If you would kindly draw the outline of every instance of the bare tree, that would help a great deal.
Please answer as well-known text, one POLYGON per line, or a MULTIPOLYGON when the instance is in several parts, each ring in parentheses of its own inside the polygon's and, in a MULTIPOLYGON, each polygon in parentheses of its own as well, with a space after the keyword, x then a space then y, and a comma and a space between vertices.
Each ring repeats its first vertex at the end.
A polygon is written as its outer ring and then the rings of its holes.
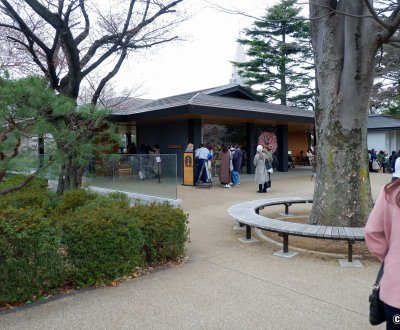
POLYGON ((385 43, 399 44, 400 40, 393 37, 400 25, 400 1, 344 0, 340 1, 324 0, 312 0, 310 4, 310 16, 312 27, 312 39, 315 55, 317 86, 316 126, 317 144, 317 179, 315 184, 314 201, 309 222, 330 225, 362 226, 366 221, 372 205, 369 176, 367 148, 367 121, 373 83, 376 54, 381 45, 385 43))
MULTIPOLYGON (((183 19, 176 9, 183 0, 160 1, 156 0, 123 0, 104 2, 84 0, 60 0, 56 1, 44 0, 0 0, 0 34, 19 49, 24 49, 29 55, 32 61, 47 78, 50 86, 60 94, 77 100, 83 79, 106 66, 107 70, 99 81, 91 98, 91 103, 96 104, 104 87, 118 72, 122 64, 132 51, 148 48, 175 40, 177 37, 172 34, 173 27, 183 19)), ((83 165, 75 161, 75 156, 72 152, 65 159, 59 179, 58 192, 63 193, 64 189, 80 187, 83 165)), ((52 117, 53 122, 61 127, 74 128, 83 124, 74 117, 57 115, 57 118, 52 117)), ((96 127, 86 123, 82 123, 88 127, 96 127)), ((82 138, 87 138, 88 134, 82 134, 82 138)))

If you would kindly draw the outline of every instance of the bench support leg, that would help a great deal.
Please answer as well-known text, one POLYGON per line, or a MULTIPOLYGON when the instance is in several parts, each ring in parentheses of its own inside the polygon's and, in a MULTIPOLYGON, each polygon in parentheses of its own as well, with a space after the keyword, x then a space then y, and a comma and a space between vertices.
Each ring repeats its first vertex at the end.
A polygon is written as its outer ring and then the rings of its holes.
POLYGON ((239 242, 240 241, 243 243, 250 243, 257 242, 257 239, 253 238, 252 239, 251 233, 251 229, 252 227, 248 225, 245 225, 246 229, 246 237, 244 238, 239 238, 239 242))
POLYGON ((288 247, 289 245, 289 238, 287 234, 282 234, 283 238, 283 251, 284 253, 288 253, 289 251, 288 247))
POLYGON ((363 266, 360 261, 361 260, 353 260, 353 245, 355 242, 355 240, 353 239, 347 239, 348 245, 348 255, 347 260, 345 259, 340 259, 338 260, 340 265, 342 266, 351 267, 363 267, 363 266))
POLYGON ((354 240, 348 240, 348 262, 352 262, 353 261, 352 257, 353 251, 352 247, 353 249, 354 240))
POLYGON ((278 235, 282 237, 283 237, 283 247, 282 252, 284 253, 288 253, 289 251, 289 247, 288 249, 289 243, 289 235, 284 233, 279 233, 278 235))
POLYGON ((251 240, 252 236, 251 238, 251 226, 246 226, 246 240, 251 240))
POLYGON ((274 255, 287 258, 290 258, 298 254, 298 252, 289 252, 289 235, 285 233, 279 233, 279 236, 283 237, 283 249, 280 251, 273 253, 274 255))
POLYGON ((285 214, 288 215, 289 213, 289 206, 293 205, 291 204, 293 203, 285 203, 285 214))

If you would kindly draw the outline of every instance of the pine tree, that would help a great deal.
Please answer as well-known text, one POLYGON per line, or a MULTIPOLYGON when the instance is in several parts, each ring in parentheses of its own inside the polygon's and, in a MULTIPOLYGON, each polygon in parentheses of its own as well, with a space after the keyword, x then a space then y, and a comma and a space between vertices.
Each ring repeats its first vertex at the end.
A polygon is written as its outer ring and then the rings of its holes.
POLYGON ((314 70, 312 49, 310 35, 310 24, 300 14, 300 8, 296 6, 296 0, 282 0, 281 2, 268 9, 265 16, 259 20, 255 21, 251 28, 244 30, 245 37, 237 40, 247 48, 246 55, 251 59, 245 63, 233 62, 242 77, 246 79, 246 84, 268 102, 275 102, 279 100, 281 105, 288 105, 306 108, 314 108, 314 70))

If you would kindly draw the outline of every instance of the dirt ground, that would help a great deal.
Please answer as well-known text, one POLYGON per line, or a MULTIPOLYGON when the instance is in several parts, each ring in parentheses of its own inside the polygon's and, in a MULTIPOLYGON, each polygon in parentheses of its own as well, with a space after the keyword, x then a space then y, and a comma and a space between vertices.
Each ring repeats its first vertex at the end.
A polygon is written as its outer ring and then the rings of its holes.
MULTIPOLYGON (((337 240, 321 239, 289 235, 289 250, 294 247, 307 250, 327 253, 342 254, 347 255, 348 249, 347 241, 337 240)), ((294 204, 289 209, 290 215, 284 215, 284 205, 268 207, 260 211, 260 215, 266 216, 268 217, 285 221, 285 220, 298 223, 307 223, 308 218, 311 210, 312 204, 294 204)), ((377 258, 371 255, 366 246, 365 242, 355 242, 353 245, 353 255, 365 259, 369 259, 373 260, 377 258)), ((282 243, 283 239, 276 233, 263 230, 262 233, 267 237, 277 242, 282 243)))

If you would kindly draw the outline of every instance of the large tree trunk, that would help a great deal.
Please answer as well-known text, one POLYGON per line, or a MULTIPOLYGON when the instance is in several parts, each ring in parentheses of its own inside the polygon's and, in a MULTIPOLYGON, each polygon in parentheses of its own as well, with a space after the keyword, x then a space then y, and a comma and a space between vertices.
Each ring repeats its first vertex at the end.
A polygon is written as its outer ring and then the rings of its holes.
POLYGON ((367 148, 367 126, 369 103, 374 75, 374 59, 378 44, 377 32, 372 19, 366 17, 368 12, 363 1, 341 1, 336 13, 329 9, 329 1, 317 1, 309 7, 312 21, 312 34, 316 65, 318 86, 316 111, 317 169, 313 206, 309 222, 326 225, 363 226, 369 214, 372 204, 369 176, 367 148))

